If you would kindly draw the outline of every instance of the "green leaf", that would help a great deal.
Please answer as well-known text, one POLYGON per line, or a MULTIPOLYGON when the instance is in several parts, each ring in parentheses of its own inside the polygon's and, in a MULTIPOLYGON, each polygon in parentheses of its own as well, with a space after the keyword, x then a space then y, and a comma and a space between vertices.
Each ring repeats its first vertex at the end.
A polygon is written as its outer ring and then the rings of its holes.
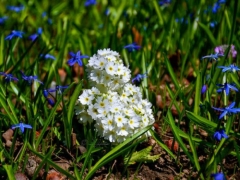
POLYGON ((45 162, 54 168, 61 173, 65 175, 72 180, 73 180, 77 179, 68 172, 61 168, 55 163, 50 159, 49 158, 45 158, 45 155, 42 155, 42 154, 38 152, 33 149, 32 148, 29 143, 28 146, 28 147, 33 153, 34 154, 43 160, 45 161, 43 162, 45 162))
POLYGON ((151 127, 152 126, 149 126, 142 129, 142 130, 135 134, 131 137, 125 140, 125 141, 118 145, 105 155, 96 163, 95 164, 89 171, 85 179, 86 180, 90 179, 97 170, 105 164, 110 161, 116 158, 120 155, 124 153, 131 148, 136 145, 137 142, 135 142, 132 144, 129 143, 135 140, 140 136, 147 132, 151 127))
POLYGON ((167 115, 167 117, 170 123, 171 129, 172 127, 172 131, 174 135, 174 136, 179 144, 179 145, 182 149, 186 155, 187 155, 191 162, 191 163, 195 164, 194 161, 193 157, 192 156, 188 151, 188 149, 187 149, 185 144, 182 140, 178 133, 178 129, 175 124, 175 122, 170 111, 171 110, 168 110, 167 115))
POLYGON ((213 131, 215 131, 213 130, 217 128, 217 124, 204 118, 199 115, 196 115, 195 113, 188 111, 186 111, 186 114, 188 118, 196 124, 200 125, 200 126, 204 128, 202 129, 208 129, 213 131))
POLYGON ((153 162, 159 159, 159 158, 161 154, 155 155, 150 155, 151 149, 152 151, 152 146, 149 146, 139 151, 134 152, 131 156, 129 161, 129 156, 125 157, 124 158, 124 164, 127 165, 132 165, 136 163, 137 162, 142 162, 146 163, 149 162, 153 162))
POLYGON ((168 146, 164 144, 164 143, 160 138, 156 132, 151 129, 150 128, 150 132, 152 136, 161 147, 174 159, 176 160, 176 157, 168 147, 168 146))
POLYGON ((211 41, 212 41, 213 45, 214 46, 218 45, 217 41, 214 37, 210 29, 205 25, 200 22, 198 22, 199 26, 200 27, 205 31, 211 41))

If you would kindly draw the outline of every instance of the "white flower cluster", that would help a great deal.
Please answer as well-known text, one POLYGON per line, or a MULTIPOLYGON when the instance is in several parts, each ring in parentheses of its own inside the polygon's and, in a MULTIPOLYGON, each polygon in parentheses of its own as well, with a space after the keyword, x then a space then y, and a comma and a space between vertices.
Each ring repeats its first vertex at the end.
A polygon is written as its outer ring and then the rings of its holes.
POLYGON ((139 88, 129 83, 130 79, 130 70, 124 66, 122 61, 119 57, 119 54, 109 49, 105 49, 103 50, 99 50, 97 55, 94 55, 90 60, 87 66, 89 78, 95 86, 90 89, 84 90, 78 99, 79 103, 76 108, 76 114, 80 117, 80 122, 85 123, 95 121, 95 127, 98 132, 98 134, 111 142, 118 143, 122 142, 127 138, 136 133, 141 129, 149 125, 154 123, 154 119, 151 107, 151 103, 142 99, 142 95, 139 88))
POLYGON ((124 66, 123 61, 119 58, 119 54, 116 52, 109 49, 105 49, 101 50, 98 50, 98 54, 91 57, 87 65, 88 71, 89 79, 91 82, 91 86, 95 87, 104 88, 106 89, 104 90, 116 90, 124 86, 124 84, 125 84, 130 81, 131 76, 131 72, 128 68, 124 66))

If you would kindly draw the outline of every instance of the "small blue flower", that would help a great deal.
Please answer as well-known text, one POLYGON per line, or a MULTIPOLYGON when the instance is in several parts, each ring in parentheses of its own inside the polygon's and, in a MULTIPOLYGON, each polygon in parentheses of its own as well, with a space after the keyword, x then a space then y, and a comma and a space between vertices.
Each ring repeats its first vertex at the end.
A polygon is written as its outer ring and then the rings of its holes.
POLYGON ((223 173, 214 173, 216 174, 211 174, 211 177, 215 178, 213 179, 216 180, 226 180, 226 179, 223 173))
POLYGON ((44 11, 41 16, 44 18, 47 17, 47 19, 48 24, 52 24, 52 19, 48 18, 47 15, 46 11, 45 13, 44 11))
POLYGON ((36 81, 40 83, 41 84, 43 84, 40 80, 39 81, 37 76, 27 76, 21 71, 20 71, 22 75, 22 77, 26 82, 27 80, 30 85, 33 81, 36 81))
POLYGON ((221 4, 225 4, 226 2, 226 0, 218 0, 218 3, 221 4))
POLYGON ((84 6, 86 7, 91 5, 95 5, 96 4, 96 0, 86 0, 84 6))
POLYGON ((211 23, 210 21, 210 27, 213 28, 218 24, 216 21, 212 21, 211 23))
POLYGON ((52 106, 52 108, 55 104, 54 101, 50 98, 47 98, 48 104, 52 106))
POLYGON ((70 86, 66 85, 68 86, 63 86, 57 85, 56 88, 52 89, 49 89, 48 92, 57 92, 58 94, 62 94, 64 90, 68 88, 70 86))
POLYGON ((188 24, 188 20, 183 17, 181 18, 177 18, 176 17, 175 22, 179 23, 183 24, 181 23, 188 24))
POLYGON ((218 9, 220 8, 220 4, 218 2, 214 3, 214 4, 212 8, 212 13, 217 13, 218 9))
POLYGON ((201 89, 201 94, 204 94, 207 90, 207 85, 203 85, 201 89))
POLYGON ((227 115, 235 114, 239 112, 240 112, 240 108, 232 108, 235 106, 235 102, 233 102, 228 106, 223 108, 219 108, 213 107, 212 108, 218 111, 221 111, 222 112, 220 116, 219 115, 219 119, 220 119, 226 115, 229 114, 227 115))
POLYGON ((18 128, 20 128, 21 132, 24 133, 24 129, 27 128, 28 129, 32 129, 32 126, 27 124, 25 124, 21 122, 17 124, 11 126, 11 129, 15 130, 13 129, 18 128))
POLYGON ((5 20, 9 18, 6 16, 4 16, 0 18, 0 24, 4 24, 4 22, 7 21, 5 20))
POLYGON ((11 81, 18 81, 18 78, 14 77, 12 74, 8 74, 3 72, 0 72, 0 75, 5 77, 5 81, 8 83, 11 81))
POLYGON ((105 11, 105 15, 108 16, 110 13, 110 9, 108 7, 105 11))
POLYGON ((29 39, 33 41, 40 35, 42 34, 42 28, 40 28, 42 27, 38 28, 37 33, 33 34, 29 36, 29 39))
POLYGON ((218 61, 216 60, 220 57, 223 57, 225 55, 217 53, 215 54, 213 54, 202 57, 201 60, 206 59, 210 59, 211 60, 212 59, 216 61, 218 61))
POLYGON ((136 84, 140 83, 143 78, 147 77, 147 76, 146 72, 145 74, 138 74, 132 79, 132 83, 138 83, 136 84))
POLYGON ((217 66, 217 67, 222 69, 222 72, 227 72, 228 71, 233 72, 240 71, 240 69, 236 66, 233 64, 229 65, 231 66, 217 66))
POLYGON ((42 54, 39 56, 42 57, 45 59, 50 59, 55 60, 56 59, 53 55, 49 54, 44 54, 46 55, 42 54))
POLYGON ((48 94, 49 94, 47 89, 44 89, 43 92, 44 97, 47 98, 48 94))
POLYGON ((125 46, 123 47, 129 51, 130 52, 134 52, 132 51, 138 50, 142 47, 136 44, 138 43, 133 42, 135 43, 133 43, 125 46))
POLYGON ((17 13, 23 10, 24 8, 24 6, 22 5, 20 6, 7 6, 7 9, 10 10, 17 12, 17 13))
POLYGON ((220 87, 221 88, 217 89, 218 94, 219 93, 225 90, 227 96, 228 94, 229 96, 230 89, 237 91, 239 90, 232 84, 233 85, 226 83, 222 84, 218 84, 216 85, 220 87))
POLYGON ((22 38, 22 35, 25 33, 21 31, 12 30, 14 31, 10 31, 12 32, 7 36, 6 36, 5 40, 10 40, 14 37, 17 37, 22 38))
POLYGON ((167 4, 167 5, 171 3, 171 0, 163 0, 159 1, 159 3, 160 6, 167 4))
POLYGON ((70 66, 72 66, 76 63, 78 63, 79 66, 83 66, 83 64, 82 59, 85 58, 89 58, 89 56, 83 55, 82 56, 79 50, 75 55, 73 52, 71 52, 69 53, 71 57, 67 62, 70 66))
POLYGON ((219 141, 223 138, 227 139, 228 137, 224 130, 222 129, 217 131, 216 131, 213 136, 215 140, 219 141))

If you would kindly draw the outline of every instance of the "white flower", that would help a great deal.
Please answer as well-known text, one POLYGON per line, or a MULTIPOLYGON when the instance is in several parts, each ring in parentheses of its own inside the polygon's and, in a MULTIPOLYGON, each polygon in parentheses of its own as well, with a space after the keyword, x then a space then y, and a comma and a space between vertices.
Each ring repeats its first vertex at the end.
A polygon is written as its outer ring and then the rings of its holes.
POLYGON ((135 128, 139 127, 139 119, 136 115, 135 117, 130 118, 128 122, 128 124, 131 129, 135 129, 135 128))
POLYGON ((125 124, 127 121, 127 120, 121 113, 117 113, 119 114, 116 114, 114 118, 116 123, 117 127, 122 127, 124 123, 125 124))
POLYGON ((147 116, 145 114, 142 118, 142 123, 143 121, 144 126, 147 126, 149 122, 149 120, 147 116))
POLYGON ((113 55, 107 55, 106 58, 108 62, 115 62, 116 61, 116 57, 113 55))
POLYGON ((102 57, 103 58, 98 58, 100 59, 96 60, 96 64, 95 62, 97 68, 101 70, 103 70, 105 67, 107 63, 106 59, 102 57))
POLYGON ((88 62, 88 66, 94 66, 95 65, 97 60, 97 56, 95 54, 92 58, 91 56, 88 62))
POLYGON ((109 103, 107 99, 103 99, 102 97, 98 97, 96 103, 95 102, 94 107, 98 109, 99 112, 99 109, 109 109, 109 103))
POLYGON ((121 65, 117 65, 116 68, 116 74, 119 75, 123 75, 125 71, 125 69, 123 65, 124 64, 119 64, 121 65))
POLYGON ((120 100, 124 102, 125 103, 127 103, 128 99, 130 94, 127 92, 123 92, 120 97, 120 100))
POLYGON ((113 129, 109 131, 106 131, 105 135, 104 133, 104 138, 110 141, 111 142, 116 142, 117 138, 115 129, 113 129))
POLYGON ((112 78, 112 76, 106 73, 103 73, 101 84, 102 83, 106 85, 108 85, 109 81, 110 82, 112 78))
POLYGON ((91 71, 89 78, 93 81, 97 83, 99 83, 101 81, 102 75, 102 71, 97 69, 95 69, 91 71))
POLYGON ((99 109, 98 110, 99 115, 98 113, 97 117, 99 118, 102 118, 107 116, 108 110, 110 108, 101 108, 99 109))
POLYGON ((85 105, 89 105, 93 99, 93 96, 90 95, 86 92, 88 91, 83 91, 82 95, 80 95, 78 100, 82 103, 81 104, 85 105))
POLYGON ((131 78, 130 71, 128 68, 124 67, 123 70, 122 79, 125 83, 129 82, 131 78))
POLYGON ((92 88, 89 92, 89 94, 93 95, 97 95, 101 93, 100 92, 96 87, 92 87, 92 88))
POLYGON ((114 126, 114 122, 113 115, 112 114, 108 114, 107 117, 102 120, 101 121, 103 125, 104 123, 104 128, 109 130, 113 130, 114 126))
POLYGON ((126 67, 124 65, 118 53, 109 49, 105 49, 101 50, 98 50, 97 54, 92 56, 86 66, 88 75, 89 83, 92 88, 84 91, 79 97, 77 105, 76 103, 75 112, 79 118, 79 122, 85 123, 94 121, 94 126, 99 136, 100 136, 114 143, 119 143, 125 140, 145 127, 154 123, 154 118, 151 107, 151 103, 142 99, 142 94, 140 88, 131 84, 130 80, 131 76, 131 71, 126 67))
POLYGON ((98 55, 103 56, 111 55, 112 53, 113 52, 109 49, 103 49, 101 50, 102 49, 98 50, 98 55))
POLYGON ((126 125, 124 126, 122 126, 117 133, 117 135, 123 136, 127 136, 128 134, 127 128, 128 129, 126 125))
POLYGON ((126 84, 124 88, 124 90, 132 95, 136 92, 136 88, 131 84, 126 84))
POLYGON ((118 103, 113 103, 110 108, 110 111, 113 113, 118 113, 122 111, 122 104, 118 103))
POLYGON ((92 119, 96 120, 98 115, 98 112, 97 108, 95 108, 92 104, 90 105, 89 106, 87 110, 87 112, 92 118, 92 119))
POLYGON ((123 111, 124 112, 126 116, 131 117, 132 117, 136 116, 135 112, 131 109, 129 109, 129 106, 128 108, 124 108, 123 111))
POLYGON ((108 64, 107 62, 106 68, 105 66, 106 71, 109 75, 113 75, 117 73, 116 72, 117 69, 114 63, 113 62, 109 62, 108 64))

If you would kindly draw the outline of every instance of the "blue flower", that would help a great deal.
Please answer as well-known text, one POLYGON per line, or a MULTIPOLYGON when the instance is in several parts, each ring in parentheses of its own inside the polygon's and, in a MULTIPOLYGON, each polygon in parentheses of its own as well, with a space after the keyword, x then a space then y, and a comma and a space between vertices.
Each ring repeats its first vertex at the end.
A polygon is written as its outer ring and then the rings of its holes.
POLYGON ((211 23, 210 21, 210 27, 213 28, 218 24, 216 21, 212 21, 211 23))
POLYGON ((22 35, 25 33, 21 31, 12 30, 14 31, 10 31, 12 32, 4 39, 6 40, 10 40, 14 37, 17 37, 22 38, 22 35))
POLYGON ((212 59, 216 61, 218 61, 216 60, 220 57, 223 57, 225 55, 217 53, 215 54, 213 54, 205 56, 202 57, 201 60, 206 59, 210 59, 211 60, 212 59))
POLYGON ((38 28, 37 33, 30 35, 29 38, 30 39, 33 41, 40 35, 42 34, 42 28, 40 28, 42 27, 38 28))
POLYGON ((177 18, 176 17, 175 22, 183 24, 184 22, 184 24, 188 24, 188 20, 183 17, 181 18, 177 18))
POLYGON ((48 104, 52 106, 52 108, 55 104, 54 101, 50 98, 47 98, 48 104))
POLYGON ((132 83, 138 83, 136 84, 140 83, 143 78, 147 77, 147 76, 146 72, 145 74, 138 74, 132 79, 132 83))
POLYGON ((138 50, 142 47, 136 44, 138 43, 133 42, 135 43, 133 43, 125 46, 123 47, 129 51, 130 52, 134 52, 132 51, 138 50))
POLYGON ((239 90, 233 85, 226 83, 222 84, 218 84, 216 85, 220 87, 221 88, 217 89, 218 94, 219 93, 225 90, 227 96, 228 94, 229 96, 230 89, 237 91, 239 90))
POLYGON ((108 7, 105 11, 105 15, 108 16, 110 13, 110 9, 108 7))
POLYGON ((233 72, 240 71, 240 69, 236 66, 233 64, 229 65, 231 66, 217 66, 217 67, 222 69, 222 72, 230 71, 233 72))
POLYGON ((160 6, 167 4, 170 4, 171 2, 171 0, 163 0, 159 1, 159 3, 160 6))
POLYGON ((53 55, 49 54, 44 54, 46 55, 42 54, 39 56, 42 57, 45 59, 50 59, 55 60, 56 59, 53 55))
POLYGON ((33 81, 36 81, 40 83, 41 84, 43 84, 40 80, 39 81, 37 76, 27 76, 21 71, 20 71, 22 75, 22 77, 26 82, 27 80, 30 85, 33 81))
POLYGON ((48 92, 57 92, 58 94, 62 94, 65 88, 66 89, 70 86, 66 85, 68 86, 63 86, 57 85, 56 88, 52 89, 49 89, 48 92))
POLYGON ((19 12, 23 10, 24 8, 24 6, 22 5, 20 6, 7 6, 7 9, 10 10, 17 12, 19 12))
POLYGON ((43 18, 47 17, 47 19, 48 24, 52 24, 52 19, 48 18, 47 15, 47 13, 45 12, 43 12, 42 15, 43 18))
POLYGON ((71 57, 67 62, 70 66, 72 66, 76 63, 78 63, 79 66, 83 66, 82 58, 83 60, 83 58, 87 58, 90 56, 82 55, 81 54, 79 50, 75 55, 73 52, 68 53, 72 56, 71 57))
POLYGON ((240 108, 232 108, 235 106, 235 102, 233 102, 228 106, 223 108, 219 108, 213 107, 212 108, 218 111, 221 111, 222 112, 220 116, 219 115, 219 119, 220 119, 226 115, 227 113, 229 115, 234 114, 240 112, 240 108))
POLYGON ((43 92, 44 97, 47 98, 48 94, 49 94, 47 89, 44 89, 43 92))
POLYGON ((5 81, 9 83, 11 81, 18 81, 18 78, 14 77, 12 74, 8 74, 3 72, 0 72, 0 75, 5 77, 5 81))
POLYGON ((226 179, 223 173, 214 173, 216 174, 211 174, 211 177, 215 178, 213 179, 216 180, 226 180, 226 179))
POLYGON ((4 24, 5 20, 9 18, 6 16, 4 16, 0 18, 0 24, 4 24))
POLYGON ((214 4, 212 8, 212 12, 214 13, 218 13, 217 12, 220 7, 220 4, 217 2, 215 3, 214 4))
POLYGON ((219 141, 223 138, 226 138, 227 140, 228 137, 224 130, 222 129, 217 131, 216 131, 213 136, 215 140, 219 141))
POLYGON ((221 4, 225 4, 226 2, 226 0, 218 0, 218 3, 221 4))
POLYGON ((96 4, 96 0, 86 0, 84 6, 96 5, 94 4, 96 4))
POLYGON ((204 94, 207 90, 207 85, 203 85, 201 89, 201 94, 204 94))
POLYGON ((21 122, 17 124, 11 126, 11 129, 15 130, 13 129, 18 128, 20 128, 21 132, 24 133, 24 129, 27 128, 28 129, 32 129, 32 126, 27 124, 25 124, 21 122))

